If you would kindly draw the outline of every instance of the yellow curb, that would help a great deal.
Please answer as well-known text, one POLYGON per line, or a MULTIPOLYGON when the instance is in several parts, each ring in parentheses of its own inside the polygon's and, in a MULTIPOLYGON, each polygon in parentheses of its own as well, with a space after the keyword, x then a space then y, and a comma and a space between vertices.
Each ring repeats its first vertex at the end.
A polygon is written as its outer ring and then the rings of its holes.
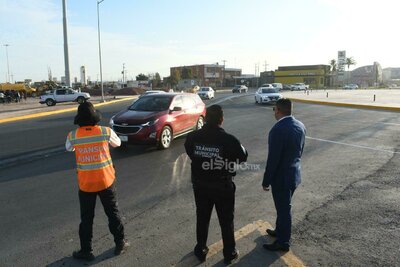
POLYGON ((338 106, 354 108, 374 109, 376 110, 395 111, 400 111, 400 107, 393 107, 379 106, 360 104, 343 103, 337 102, 329 102, 325 101, 309 100, 302 99, 287 97, 293 101, 298 102, 306 103, 323 105, 338 106))
MULTIPOLYGON (((9 118, 4 119, 0 119, 0 124, 3 123, 16 121, 34 118, 43 117, 58 114, 65 113, 78 110, 77 109, 77 105, 76 107, 59 110, 54 111, 42 112, 34 114, 31 114, 25 115, 9 118)), ((126 98, 120 99, 102 103, 94 104, 95 107, 98 107, 116 103, 119 102, 130 100, 134 99, 136 97, 128 97, 126 98)))

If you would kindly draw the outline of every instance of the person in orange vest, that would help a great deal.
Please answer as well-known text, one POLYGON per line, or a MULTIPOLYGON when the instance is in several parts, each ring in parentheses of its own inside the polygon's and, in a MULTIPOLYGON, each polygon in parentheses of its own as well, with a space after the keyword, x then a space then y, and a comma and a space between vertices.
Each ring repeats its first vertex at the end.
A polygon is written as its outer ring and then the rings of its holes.
POLYGON ((73 253, 73 258, 91 261, 95 258, 92 252, 92 231, 96 200, 98 195, 109 221, 109 230, 113 235, 116 246, 114 252, 116 256, 126 251, 129 244, 125 239, 124 228, 119 213, 116 195, 116 189, 114 184, 115 178, 115 173, 109 149, 109 144, 113 147, 117 147, 121 145, 121 141, 114 131, 108 127, 99 126, 101 115, 90 102, 85 102, 79 105, 77 114, 73 123, 80 126, 68 134, 65 146, 67 151, 75 151, 78 178, 81 221, 79 228, 79 233, 81 249, 73 253))

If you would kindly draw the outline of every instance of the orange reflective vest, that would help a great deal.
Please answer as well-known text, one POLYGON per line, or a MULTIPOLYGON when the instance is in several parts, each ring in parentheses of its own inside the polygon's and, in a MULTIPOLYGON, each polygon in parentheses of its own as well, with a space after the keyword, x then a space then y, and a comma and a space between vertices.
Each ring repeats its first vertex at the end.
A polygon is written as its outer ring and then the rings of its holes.
POLYGON ((87 192, 97 192, 105 189, 112 185, 115 179, 115 172, 109 150, 110 128, 99 126, 83 126, 69 133, 68 138, 69 141, 75 150, 76 161, 77 165, 78 181, 80 190, 87 192))

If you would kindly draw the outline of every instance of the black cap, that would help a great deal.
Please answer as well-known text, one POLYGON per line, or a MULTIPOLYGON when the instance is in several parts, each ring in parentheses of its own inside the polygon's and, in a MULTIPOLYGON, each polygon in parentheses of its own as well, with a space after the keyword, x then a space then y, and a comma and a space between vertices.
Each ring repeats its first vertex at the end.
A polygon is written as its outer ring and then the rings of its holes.
POLYGON ((79 105, 77 115, 75 116, 74 123, 80 126, 93 126, 97 124, 101 119, 102 117, 99 111, 96 110, 91 102, 87 101, 79 105))

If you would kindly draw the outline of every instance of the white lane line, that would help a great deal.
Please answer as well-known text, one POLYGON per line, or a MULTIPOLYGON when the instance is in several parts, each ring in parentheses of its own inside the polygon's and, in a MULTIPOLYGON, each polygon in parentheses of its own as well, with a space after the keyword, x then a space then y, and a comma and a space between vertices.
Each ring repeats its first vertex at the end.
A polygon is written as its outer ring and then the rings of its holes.
POLYGON ((309 136, 306 136, 306 139, 314 140, 324 142, 336 144, 348 146, 365 149, 376 151, 389 153, 394 154, 400 154, 400 152, 398 152, 390 150, 382 149, 374 147, 365 146, 345 143, 329 140, 322 139, 318 138, 314 138, 309 136))
POLYGON ((379 122, 382 124, 389 125, 400 126, 400 124, 396 123, 389 123, 379 122))

